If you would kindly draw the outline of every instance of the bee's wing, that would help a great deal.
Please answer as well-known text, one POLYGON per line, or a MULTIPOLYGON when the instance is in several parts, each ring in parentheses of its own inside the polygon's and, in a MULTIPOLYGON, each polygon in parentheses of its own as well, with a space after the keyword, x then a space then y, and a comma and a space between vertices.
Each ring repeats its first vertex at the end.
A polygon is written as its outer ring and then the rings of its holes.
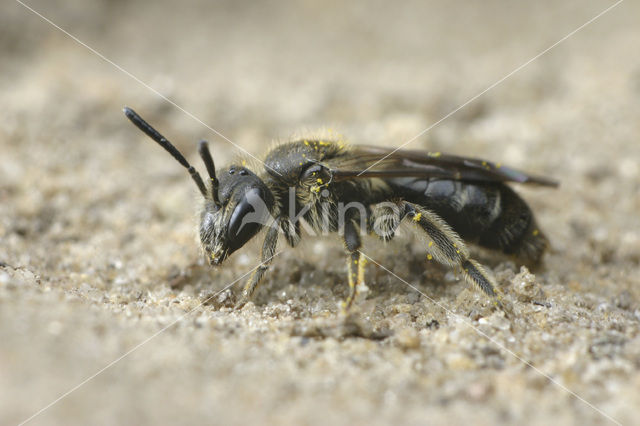
POLYGON ((463 157, 433 152, 413 150, 392 150, 373 146, 361 145, 352 145, 347 154, 328 161, 324 164, 331 170, 333 179, 337 181, 360 178, 383 177, 418 177, 487 182, 514 182, 556 187, 558 182, 548 178, 530 175, 509 167, 500 164, 473 158, 463 157))

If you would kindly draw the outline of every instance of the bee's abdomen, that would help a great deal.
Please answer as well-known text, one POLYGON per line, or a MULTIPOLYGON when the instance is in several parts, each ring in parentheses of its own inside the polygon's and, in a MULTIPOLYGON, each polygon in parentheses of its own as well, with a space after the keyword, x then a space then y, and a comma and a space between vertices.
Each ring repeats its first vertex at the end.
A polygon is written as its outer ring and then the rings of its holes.
POLYGON ((474 183, 450 180, 394 179, 392 185, 396 187, 406 200, 421 205, 437 214, 444 220, 464 239, 484 247, 501 251, 507 254, 512 254, 534 262, 538 261, 547 245, 547 240, 537 227, 532 211, 523 199, 518 196, 510 187, 501 183, 474 183))

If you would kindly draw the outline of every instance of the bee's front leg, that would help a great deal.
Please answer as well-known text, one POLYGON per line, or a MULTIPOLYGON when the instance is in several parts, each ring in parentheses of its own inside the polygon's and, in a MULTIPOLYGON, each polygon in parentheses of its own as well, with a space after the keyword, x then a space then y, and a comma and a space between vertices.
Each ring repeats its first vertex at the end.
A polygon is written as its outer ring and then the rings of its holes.
POLYGON ((348 256, 347 263, 349 290, 349 294, 346 300, 343 304, 343 308, 345 311, 349 309, 357 296, 358 286, 364 282, 364 258, 360 252, 361 244, 361 240, 358 227, 355 223, 353 219, 348 219, 344 225, 343 240, 348 256))
POLYGON ((300 222, 293 223, 290 218, 286 217, 279 218, 280 228, 284 235, 286 240, 290 247, 294 247, 298 244, 301 239, 300 232, 300 222))
POLYGON ((276 220, 269 228, 266 234, 263 244, 261 254, 262 263, 254 270, 246 284, 241 297, 241 298, 234 308, 238 309, 242 307, 248 302, 260 283, 269 267, 274 256, 277 245, 279 229, 279 220, 276 220))

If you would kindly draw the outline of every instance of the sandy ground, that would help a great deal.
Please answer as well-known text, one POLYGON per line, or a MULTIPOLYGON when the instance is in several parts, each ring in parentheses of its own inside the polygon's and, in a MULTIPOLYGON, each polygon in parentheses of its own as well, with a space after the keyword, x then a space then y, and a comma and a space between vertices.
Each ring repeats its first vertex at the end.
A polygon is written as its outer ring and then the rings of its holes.
MULTIPOLYGON (((561 180, 560 189, 516 188, 532 205, 554 248, 534 276, 510 260, 475 249, 475 256, 491 268, 517 315, 508 319, 446 268, 424 261, 424 248, 408 234, 387 246, 368 240, 364 252, 418 289, 419 293, 372 262, 367 267, 368 294, 345 319, 337 307, 346 294, 343 254, 338 240, 308 238, 302 248, 281 253, 254 301, 239 312, 227 308, 231 294, 215 294, 257 265, 257 243, 244 249, 215 271, 203 265, 195 239, 197 194, 185 171, 124 119, 122 105, 134 107, 165 133, 198 165, 195 140, 209 138, 220 165, 240 152, 204 126, 14 1, 0 5, 0 424, 19 424, 73 388, 72 392, 31 420, 29 424, 263 424, 497 424, 578 424, 637 423, 640 412, 640 166, 640 38, 638 2, 624 2, 429 131, 409 146, 491 159, 561 180)), ((273 140, 285 140, 295 133, 331 127, 355 143, 399 146, 614 3, 608 1, 476 2, 302 2, 298 4, 221 2, 76 2, 33 0, 30 6, 254 155, 261 154, 273 140)))

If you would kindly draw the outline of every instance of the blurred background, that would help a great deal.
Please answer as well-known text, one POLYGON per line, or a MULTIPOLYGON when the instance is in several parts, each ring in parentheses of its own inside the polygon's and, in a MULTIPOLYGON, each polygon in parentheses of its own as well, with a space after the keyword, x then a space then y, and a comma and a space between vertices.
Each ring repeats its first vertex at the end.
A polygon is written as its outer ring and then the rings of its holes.
MULTIPOLYGON (((238 2, 234 1, 25 1, 25 5, 9 0, 0 5, 0 338, 0 423, 20 422, 175 319, 179 323, 33 420, 33 424, 206 422, 237 423, 264 421, 301 424, 398 421, 443 423, 482 422, 606 421, 605 417, 530 370, 378 268, 368 269, 371 295, 361 306, 366 324, 391 336, 380 341, 342 334, 315 336, 317 322, 337 315, 336 305, 345 295, 341 244, 334 240, 311 241, 276 260, 273 274, 249 309, 233 313, 219 304, 198 304, 252 268, 257 261, 257 244, 230 258, 226 267, 212 272, 202 266, 195 238, 197 194, 184 170, 126 120, 121 108, 128 104, 166 135, 198 168, 196 141, 209 138, 218 165, 243 153, 206 127, 211 127, 256 157, 275 142, 329 127, 352 142, 396 147, 411 139, 615 3, 601 0, 553 2, 373 1, 238 2), (78 39, 85 47, 37 15, 35 11, 78 39), (502 359, 500 369, 490 362, 491 356, 502 359)), ((406 146, 485 158, 561 180, 560 190, 516 188, 531 204, 553 247, 542 270, 529 283, 550 301, 549 311, 523 304, 522 324, 490 327, 488 333, 624 423, 638 416, 640 225, 640 143, 640 35, 638 2, 624 1, 406 146)), ((438 266, 425 267, 420 245, 410 240, 389 246, 373 245, 368 253, 455 312, 476 321, 496 317, 487 302, 438 266)), ((480 252, 515 301, 524 276, 513 262, 480 252)))

